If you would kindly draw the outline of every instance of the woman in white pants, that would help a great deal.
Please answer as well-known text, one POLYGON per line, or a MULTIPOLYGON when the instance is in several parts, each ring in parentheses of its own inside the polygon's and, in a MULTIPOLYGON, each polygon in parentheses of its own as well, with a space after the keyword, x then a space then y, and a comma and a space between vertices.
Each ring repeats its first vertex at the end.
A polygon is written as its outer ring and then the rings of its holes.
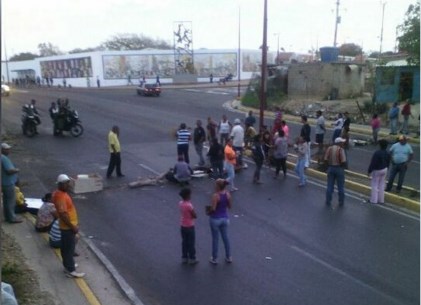
POLYGON ((384 200, 385 180, 387 172, 388 167, 390 162, 390 156, 387 151, 388 142, 382 138, 378 142, 380 149, 375 152, 372 157, 370 164, 368 168, 368 175, 371 176, 371 193, 370 202, 373 204, 384 204, 384 200))

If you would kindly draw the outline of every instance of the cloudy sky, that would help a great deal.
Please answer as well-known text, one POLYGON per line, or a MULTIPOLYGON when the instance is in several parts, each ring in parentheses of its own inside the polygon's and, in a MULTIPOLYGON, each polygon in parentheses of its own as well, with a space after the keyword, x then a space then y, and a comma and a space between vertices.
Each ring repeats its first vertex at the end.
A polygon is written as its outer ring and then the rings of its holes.
MULTIPOLYGON (((152 38, 159 38, 173 44, 173 28, 177 21, 188 21, 192 23, 194 48, 224 49, 238 47, 238 38, 239 18, 241 27, 241 48, 258 49, 263 39, 263 0, 36 0, 1 0, 2 59, 4 59, 5 44, 8 57, 23 52, 38 53, 37 44, 45 42, 50 42, 64 52, 77 48, 96 47, 116 34, 125 33, 143 34, 152 38)), ((383 51, 393 51, 395 47, 396 27, 403 22, 408 6, 417 0, 268 0, 268 40, 269 50, 276 51, 279 37, 279 46, 287 51, 306 52, 310 49, 333 45, 335 24, 336 1, 340 1, 339 12, 341 22, 338 27, 337 41, 339 46, 343 43, 354 43, 362 46, 365 52, 378 51, 380 47, 380 38, 382 19, 382 3, 386 2, 384 13, 383 51)))

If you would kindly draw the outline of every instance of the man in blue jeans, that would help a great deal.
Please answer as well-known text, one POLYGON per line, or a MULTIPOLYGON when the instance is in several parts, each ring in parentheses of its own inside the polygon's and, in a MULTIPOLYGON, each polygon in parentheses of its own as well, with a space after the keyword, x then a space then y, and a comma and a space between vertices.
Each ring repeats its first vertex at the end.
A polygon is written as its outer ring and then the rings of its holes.
POLYGON ((392 188, 395 177, 399 172, 398 184, 395 192, 400 193, 406 172, 408 164, 409 164, 413 157, 413 151, 411 146, 407 142, 406 136, 402 135, 399 138, 399 142, 393 144, 389 150, 391 156, 392 164, 388 181, 385 191, 389 192, 392 188))
POLYGON ((338 196, 339 206, 343 206, 345 197, 344 188, 345 180, 344 169, 346 162, 346 157, 345 152, 343 147, 346 140, 340 137, 337 137, 334 142, 334 144, 327 149, 325 154, 324 159, 328 166, 327 175, 326 206, 331 206, 332 196, 334 189, 335 180, 336 180, 338 189, 338 196))
POLYGON ((23 221, 16 217, 15 213, 16 197, 15 188, 15 184, 18 178, 17 175, 19 169, 15 167, 11 161, 8 156, 10 152, 11 146, 6 143, 1 143, 1 183, 3 198, 3 208, 5 221, 9 223, 20 223, 23 221))

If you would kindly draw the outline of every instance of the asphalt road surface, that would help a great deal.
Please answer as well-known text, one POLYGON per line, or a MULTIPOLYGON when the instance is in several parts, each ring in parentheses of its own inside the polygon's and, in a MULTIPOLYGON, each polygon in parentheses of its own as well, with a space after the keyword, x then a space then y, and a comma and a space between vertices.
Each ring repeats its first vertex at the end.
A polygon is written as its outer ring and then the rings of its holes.
MULTIPOLYGON (((224 304, 242 305, 253 304, 368 304, 420 304, 420 283, 419 216, 387 206, 370 206, 357 194, 348 191, 344 208, 327 209, 324 205, 325 181, 311 180, 305 188, 298 188, 298 181, 292 172, 286 179, 272 180, 273 172, 265 168, 262 173, 263 185, 252 185, 253 164, 236 176, 236 185, 241 189, 232 195, 234 199, 229 234, 231 240, 234 263, 227 266, 222 260, 224 252, 221 245, 219 264, 215 266, 208 264, 211 248, 211 239, 208 221, 203 208, 209 203, 213 188, 213 180, 201 179, 192 181, 193 196, 192 200, 199 216, 196 225, 196 245, 199 262, 196 266, 181 265, 178 201, 179 187, 169 184, 132 189, 126 185, 140 177, 154 176, 167 170, 176 161, 176 144, 170 133, 183 121, 193 128, 197 118, 204 120, 210 115, 217 120, 226 112, 231 120, 239 115, 222 107, 235 93, 227 89, 205 92, 197 90, 165 90, 160 98, 136 96, 134 90, 117 89, 111 90, 43 90, 18 91, 12 96, 2 100, 2 124, 16 147, 26 153, 22 160, 14 160, 18 167, 30 168, 33 174, 46 188, 32 191, 27 197, 41 197, 45 191, 54 189, 54 180, 60 172, 72 175, 94 173, 105 175, 109 157, 106 138, 111 125, 120 125, 124 177, 104 180, 105 188, 102 192, 74 196, 84 236, 91 239, 108 258, 145 304, 175 305, 201 304, 205 305, 224 304), (71 107, 78 110, 85 129, 84 135, 80 138, 52 136, 52 127, 47 110, 51 102, 61 96, 68 96, 71 107), (44 114, 39 136, 29 139, 22 136, 20 130, 20 106, 34 97, 44 114)), ((190 148, 191 163, 198 161, 194 149, 190 148)))

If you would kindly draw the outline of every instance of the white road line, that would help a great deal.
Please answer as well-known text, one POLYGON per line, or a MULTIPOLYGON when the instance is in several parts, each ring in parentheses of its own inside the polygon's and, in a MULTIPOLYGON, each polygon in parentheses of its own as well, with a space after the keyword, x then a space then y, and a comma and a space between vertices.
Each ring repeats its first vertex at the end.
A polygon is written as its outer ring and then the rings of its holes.
POLYGON ((138 164, 138 165, 147 170, 157 175, 161 174, 151 168, 143 164, 138 164))
POLYGON ((292 245, 290 248, 313 261, 325 267, 331 271, 340 275, 363 287, 376 293, 387 299, 391 300, 399 304, 401 303, 400 301, 393 297, 382 292, 374 287, 373 287, 359 279, 334 266, 323 260, 297 247, 292 245))

